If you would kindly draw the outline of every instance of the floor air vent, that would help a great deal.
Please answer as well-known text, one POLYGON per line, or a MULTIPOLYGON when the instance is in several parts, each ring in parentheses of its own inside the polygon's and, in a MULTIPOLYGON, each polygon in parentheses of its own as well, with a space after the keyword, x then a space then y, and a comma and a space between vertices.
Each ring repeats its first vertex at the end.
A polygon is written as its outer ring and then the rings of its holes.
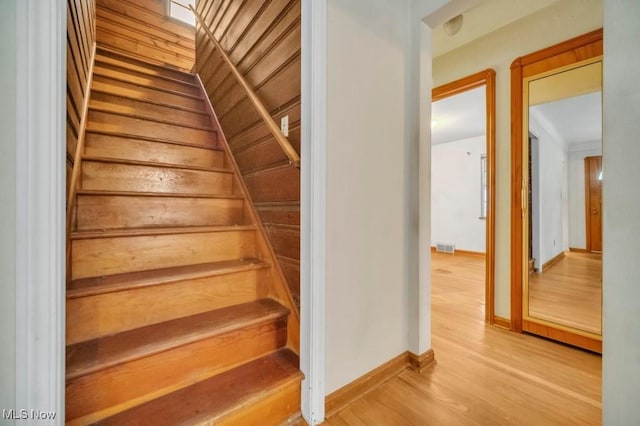
POLYGON ((455 245, 451 243, 437 243, 436 247, 436 251, 438 252, 449 253, 454 253, 455 251, 455 245))

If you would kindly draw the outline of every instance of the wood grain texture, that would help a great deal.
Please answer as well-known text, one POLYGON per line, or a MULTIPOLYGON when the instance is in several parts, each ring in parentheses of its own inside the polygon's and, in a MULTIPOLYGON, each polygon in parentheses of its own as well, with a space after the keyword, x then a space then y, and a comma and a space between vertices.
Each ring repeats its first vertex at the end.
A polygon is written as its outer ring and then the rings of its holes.
POLYGON ((104 420, 101 424, 108 425, 120 425, 125 423, 129 425, 161 424, 182 425, 192 424, 241 425, 279 425, 296 412, 300 395, 300 374, 296 367, 298 361, 296 356, 288 350, 281 350, 210 379, 104 420), (238 410, 238 407, 253 407, 246 410, 238 410), (262 393, 255 390, 263 389, 262 393))
POLYGON ((163 0, 97 0, 97 40, 99 44, 113 50, 118 51, 145 61, 186 71, 191 69, 195 60, 195 37, 194 28, 169 18, 165 14, 165 6, 163 0))
POLYGON ((72 256, 73 279, 102 276, 106 275, 154 269, 251 257, 256 257, 255 232, 254 228, 224 227, 217 231, 188 233, 180 228, 170 233, 154 235, 135 235, 117 234, 122 236, 112 239, 108 232, 99 237, 72 240, 72 256))
MULTIPOLYGON (((301 9, 299 0, 261 0, 249 2, 231 2, 220 0, 198 1, 197 10, 204 18, 205 24, 218 40, 233 62, 267 108, 276 123, 286 114, 289 118, 289 143, 300 154, 300 58, 301 44, 300 35, 301 9)), ((279 147, 236 81, 209 40, 204 30, 198 27, 196 33, 197 71, 201 76, 207 93, 218 115, 221 125, 253 200, 258 203, 290 201, 300 202, 300 173, 296 168, 287 166, 287 157, 279 147)), ((278 254, 299 263, 299 241, 288 237, 289 247, 282 246, 282 239, 276 244, 272 237, 282 234, 270 234, 270 241, 279 247, 278 254)), ((287 271, 287 281, 291 290, 299 289, 299 269, 289 264, 281 264, 282 271, 287 271)), ((290 225, 293 220, 285 219, 281 223, 275 215, 263 216, 264 210, 258 210, 262 221, 274 225, 290 225)), ((289 211, 289 215, 298 216, 293 222, 299 223, 299 205, 289 211)))
POLYGON ((236 306, 160 324, 70 346, 67 350, 68 371, 67 390, 68 400, 66 413, 68 419, 83 422, 92 422, 142 403, 203 380, 274 351, 283 345, 286 339, 286 311, 274 302, 266 300, 236 306))
POLYGON ((483 312, 484 268, 482 259, 470 256, 448 256, 437 253, 432 256, 432 344, 437 357, 437 364, 420 374, 408 369, 360 398, 351 405, 327 418, 325 426, 364 425, 552 425, 575 424, 598 425, 602 422, 601 360, 600 356, 534 336, 512 332, 485 324, 483 312))

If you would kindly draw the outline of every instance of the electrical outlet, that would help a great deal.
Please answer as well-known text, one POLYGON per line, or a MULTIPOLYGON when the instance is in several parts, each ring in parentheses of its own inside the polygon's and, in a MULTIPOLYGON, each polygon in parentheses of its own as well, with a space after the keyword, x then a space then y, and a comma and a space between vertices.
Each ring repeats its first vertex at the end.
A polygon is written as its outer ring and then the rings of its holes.
POLYGON ((289 133, 289 122, 288 115, 287 115, 281 118, 281 130, 282 134, 286 137, 288 137, 289 133))

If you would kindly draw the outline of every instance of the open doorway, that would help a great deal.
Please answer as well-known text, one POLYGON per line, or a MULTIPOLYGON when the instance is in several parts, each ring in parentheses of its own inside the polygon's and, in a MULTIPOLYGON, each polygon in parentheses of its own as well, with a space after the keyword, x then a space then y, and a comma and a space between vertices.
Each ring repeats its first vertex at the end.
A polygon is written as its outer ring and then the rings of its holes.
POLYGON ((436 88, 432 91, 432 147, 431 160, 432 194, 431 198, 432 274, 435 280, 438 274, 449 275, 448 279, 452 282, 457 278, 478 284, 484 281, 484 286, 480 285, 473 294, 483 307, 485 322, 491 324, 495 323, 494 298, 495 160, 495 72, 489 69, 436 88))

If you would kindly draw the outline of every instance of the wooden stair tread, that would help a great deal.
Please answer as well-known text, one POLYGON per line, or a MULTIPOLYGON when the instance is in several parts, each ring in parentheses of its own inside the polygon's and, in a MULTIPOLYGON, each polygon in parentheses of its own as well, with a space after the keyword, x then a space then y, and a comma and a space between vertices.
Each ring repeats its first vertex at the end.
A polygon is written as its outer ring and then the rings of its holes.
POLYGON ((185 146, 206 149, 223 152, 223 149, 215 145, 206 145, 194 143, 190 143, 183 141, 146 136, 131 134, 124 132, 118 132, 110 130, 105 130, 95 126, 91 127, 91 123, 89 123, 86 132, 88 134, 97 134, 121 138, 131 139, 135 139, 153 142, 185 146))
POLYGON ((103 60, 106 58, 121 61, 131 65, 133 67, 141 67, 150 70, 154 70, 162 74, 172 74, 182 76, 187 80, 195 81, 195 75, 193 74, 168 65, 164 66, 157 63, 146 61, 143 59, 138 57, 134 57, 126 54, 121 51, 115 50, 102 45, 96 45, 96 60, 103 60))
POLYGON ((95 66, 104 69, 108 69, 123 73, 129 74, 140 77, 151 78, 155 78, 186 85, 194 88, 198 88, 195 78, 189 78, 181 79, 172 77, 166 74, 153 72, 153 70, 147 67, 139 66, 131 66, 130 62, 127 62, 123 60, 119 61, 109 57, 101 55, 96 55, 95 66))
POLYGON ((200 198, 223 199, 236 199, 241 200, 245 198, 241 195, 236 195, 232 194, 226 195, 204 194, 178 193, 139 192, 123 191, 92 190, 80 189, 76 191, 77 195, 94 196, 121 196, 144 197, 155 197, 178 198, 200 198))
POLYGON ((190 112, 205 116, 209 116, 202 109, 192 108, 186 106, 178 105, 173 104, 152 99, 145 98, 135 97, 119 92, 101 88, 96 88, 92 87, 91 93, 101 93, 105 94, 133 100, 150 104, 154 104, 190 112))
POLYGON ((180 266, 146 271, 142 271, 97 277, 79 279, 71 281, 66 294, 67 299, 91 296, 149 286, 164 284, 181 280, 192 279, 232 273, 245 270, 265 268, 270 265, 259 258, 246 258, 229 261, 223 261, 192 265, 180 266))
POLYGON ((176 234, 201 233, 254 230, 257 229, 255 225, 232 225, 228 226, 194 226, 172 227, 142 228, 114 229, 95 231, 76 231, 71 233, 71 239, 74 240, 102 238, 108 238, 161 235, 176 234))
MULTIPOLYGON (((155 424, 180 425, 209 424, 235 411, 240 410, 264 398, 271 393, 278 392, 284 385, 301 381, 303 376, 298 367, 298 357, 287 348, 275 352, 208 379, 115 415, 101 421, 102 425, 114 425, 125 424, 132 425, 155 424)), ((296 406, 293 411, 298 411, 296 406)))
POLYGON ((116 115, 124 116, 140 120, 150 121, 182 127, 200 130, 207 131, 213 134, 217 134, 217 130, 211 126, 199 126, 169 119, 161 119, 144 115, 139 113, 135 113, 126 110, 126 108, 119 107, 117 104, 91 101, 89 108, 90 111, 96 111, 116 115))
POLYGON ((231 169, 226 168, 208 167, 193 166, 180 164, 166 163, 152 162, 104 157, 84 156, 82 160, 87 161, 107 163, 115 163, 119 164, 140 166, 153 167, 168 169, 180 169, 224 173, 234 173, 231 169))
POLYGON ((123 82, 135 86, 142 87, 180 96, 197 100, 202 100, 201 96, 192 93, 160 87, 133 80, 128 80, 126 77, 118 75, 114 73, 106 72, 104 69, 96 68, 94 70, 94 75, 110 80, 123 82))
POLYGON ((156 324, 68 346, 66 351, 67 367, 66 380, 75 378, 121 364, 125 362, 145 357, 193 342, 257 324, 283 318, 290 313, 288 309, 272 299, 261 299, 256 301, 233 306, 156 324))

